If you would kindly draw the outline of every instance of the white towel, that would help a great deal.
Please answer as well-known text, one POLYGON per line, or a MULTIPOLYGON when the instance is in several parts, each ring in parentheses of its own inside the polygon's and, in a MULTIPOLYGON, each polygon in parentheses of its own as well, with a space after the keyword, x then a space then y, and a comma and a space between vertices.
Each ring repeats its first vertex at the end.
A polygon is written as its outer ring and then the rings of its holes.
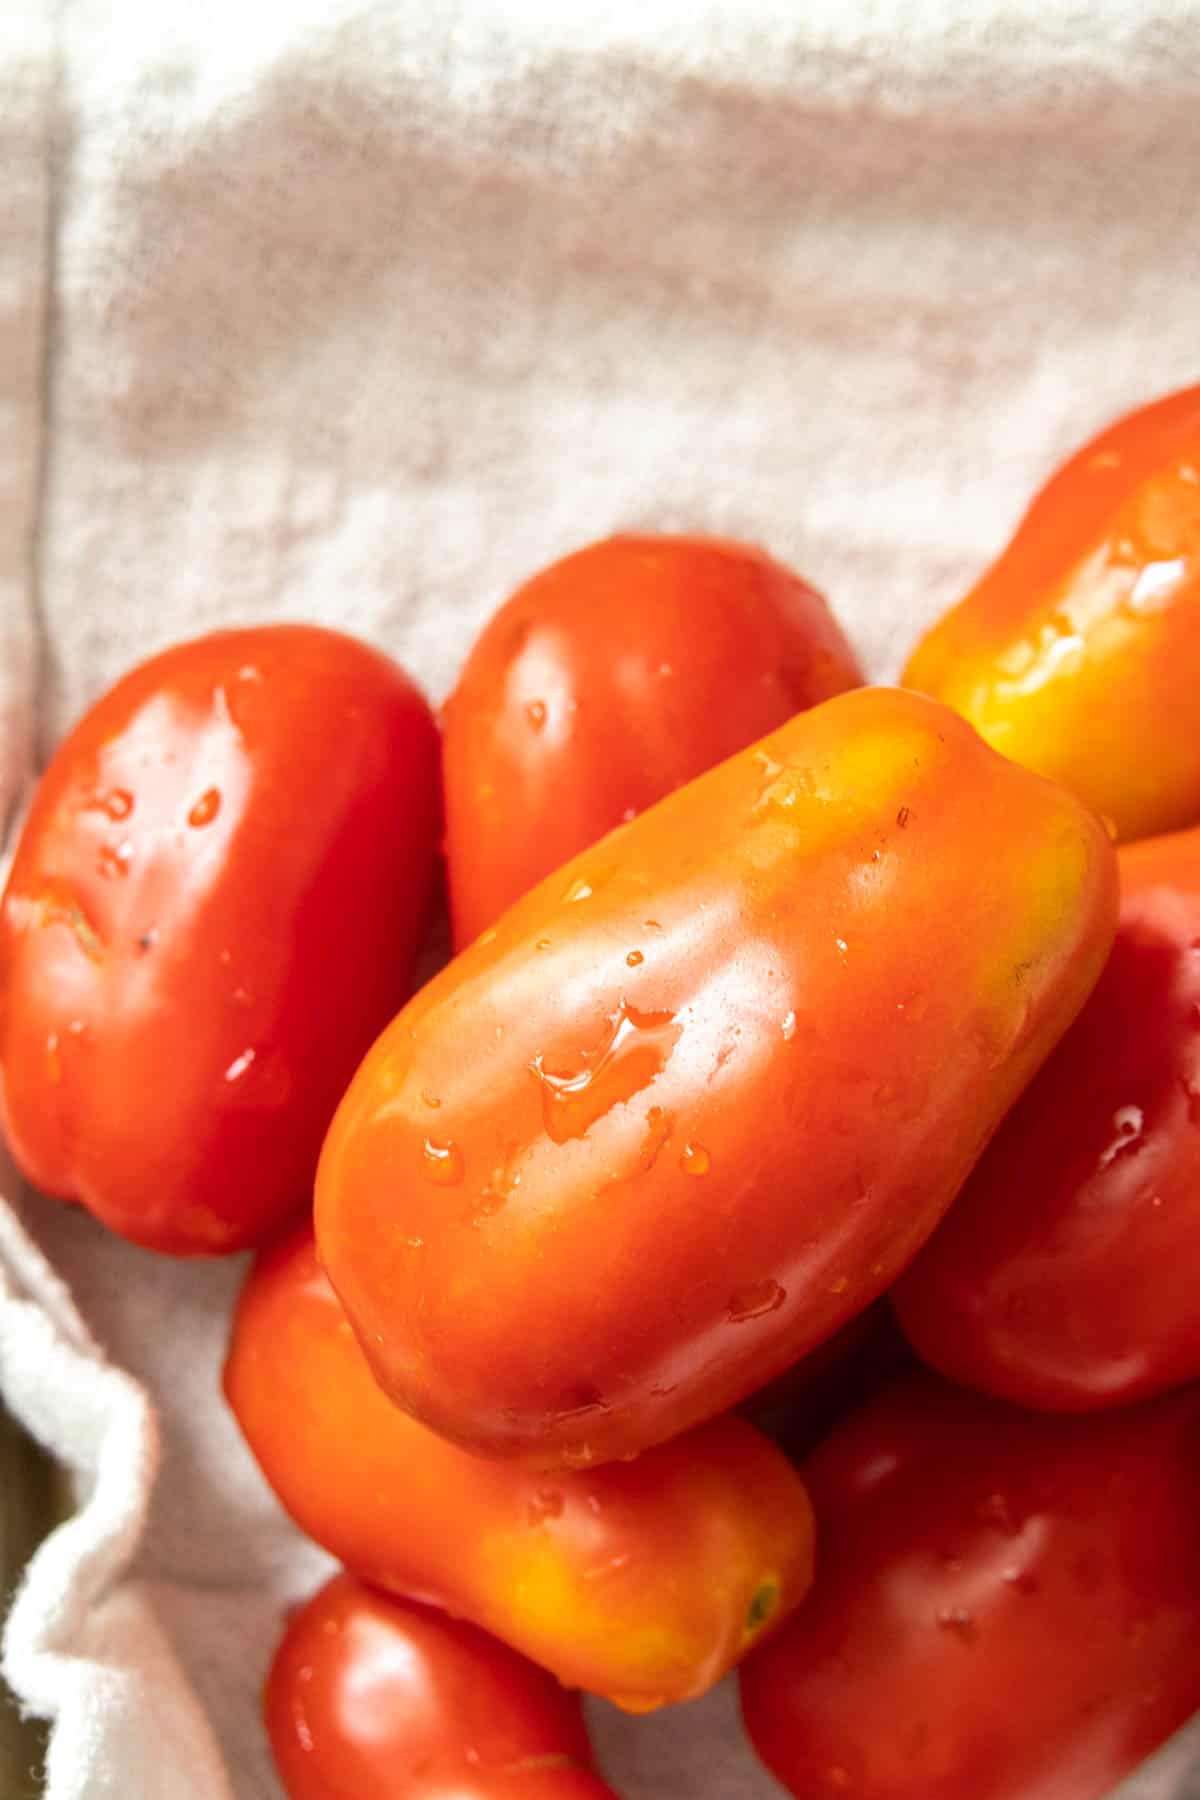
MULTIPOLYGON (((10 808, 35 758, 113 677, 157 646, 222 622, 305 617, 358 631, 388 647, 440 699, 481 622, 517 580, 557 554, 618 527, 701 528, 756 539, 827 589, 875 676, 895 674, 907 645, 1005 539, 1026 496, 1064 451, 1126 406, 1200 376, 1198 7, 1189 0, 671 0, 265 0, 5 1, 0 27, 0 802, 10 808)), ((239 1442, 216 1387, 230 1304, 245 1262, 180 1266, 120 1244, 79 1214, 29 1195, 6 1173, 0 1210, 0 1374, 8 1404, 77 1472, 81 1510, 36 1556, 7 1628, 4 1670, 29 1707, 53 1719, 51 1800, 251 1800, 278 1794, 257 1719, 257 1693, 286 1600, 311 1590, 327 1563, 284 1522, 239 1442)), ((595 1708, 602 1757, 626 1800, 764 1800, 778 1791, 740 1743, 729 1684, 708 1702, 639 1722, 595 1708)), ((1157 1800, 1200 1794, 1179 1751, 1138 1793, 1157 1800)))

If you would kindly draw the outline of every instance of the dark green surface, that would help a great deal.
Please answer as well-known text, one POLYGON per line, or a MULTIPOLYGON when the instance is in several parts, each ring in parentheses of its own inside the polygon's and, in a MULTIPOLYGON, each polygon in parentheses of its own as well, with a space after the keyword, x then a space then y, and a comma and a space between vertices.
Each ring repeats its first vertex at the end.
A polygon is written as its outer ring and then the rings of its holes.
MULTIPOLYGON (((3 1610, 7 1610, 22 1569, 37 1544, 68 1510, 64 1480, 51 1462, 0 1407, 0 1576, 3 1610)), ((0 1800, 35 1800, 42 1793, 43 1727, 20 1719, 7 1689, 0 1680, 0 1800)))

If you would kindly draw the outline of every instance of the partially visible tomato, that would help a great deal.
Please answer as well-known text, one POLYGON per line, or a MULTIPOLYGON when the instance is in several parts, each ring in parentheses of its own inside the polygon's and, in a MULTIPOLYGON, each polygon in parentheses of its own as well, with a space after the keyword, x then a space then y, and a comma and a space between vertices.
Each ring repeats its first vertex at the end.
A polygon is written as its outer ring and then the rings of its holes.
POLYGON ((444 710, 446 853, 455 942, 466 944, 541 877, 669 792, 814 703, 862 682, 862 673, 845 637, 818 592, 757 549, 709 538, 628 535, 593 544, 542 571, 509 598, 481 635, 444 710))
POLYGON ((751 1739, 774 1775, 801 1800, 1097 1800, 1200 1706, 1200 1389, 1088 1419, 1048 1419, 919 1376, 888 1391, 839 1429, 805 1465, 817 1511, 821 1554, 816 1583, 803 1609, 742 1668, 743 1710, 751 1739))
POLYGON ((406 994, 435 870, 438 819, 437 732, 427 704, 396 664, 345 635, 300 625, 223 632, 166 650, 125 677, 95 705, 59 747, 37 790, 0 908, 0 1061, 4 1128, 21 1170, 48 1194, 79 1200, 114 1230, 142 1244, 179 1254, 228 1252, 260 1241, 308 1198, 322 1133, 358 1058, 406 994))
POLYGON ((1200 929, 1200 828, 1122 848, 1120 855, 1122 898, 1117 939, 1101 980, 1075 1024, 998 1132, 942 1225, 894 1290, 901 1321, 920 1355, 952 1378, 1029 1406, 1078 1411, 1128 1402, 1200 1376, 1200 929))
POLYGON ((272 1665, 264 1692, 264 1715, 276 1765, 290 1800, 615 1800, 611 1789, 595 1773, 578 1698, 547 1675, 470 1624, 377 1594, 344 1575, 331 1581, 291 1618, 272 1665))
POLYGON ((1084 1003, 1110 947, 1116 908, 1116 856, 1101 826, 1070 794, 997 756, 951 711, 913 692, 863 688, 824 702, 695 780, 546 879, 423 988, 372 1046, 332 1121, 317 1176, 316 1225, 322 1256, 379 1382, 400 1405, 466 1447, 560 1465, 632 1455, 738 1403, 883 1293, 933 1230, 1002 1117, 1084 1003))
POLYGON ((807 1457, 840 1420, 867 1401, 887 1382, 918 1365, 886 1298, 881 1298, 740 1405, 739 1412, 773 1440, 795 1462, 807 1457))
POLYGON ((1200 820, 1200 735, 1195 724, 1200 668, 1200 386, 1177 392, 1120 419, 1077 452, 1038 493, 1009 545, 963 600, 926 635, 909 660, 903 679, 960 711, 998 751, 1066 785, 1111 822, 1123 840, 1163 833, 1200 820))
POLYGON ((569 1682, 605 1695, 639 1712, 702 1693, 795 1607, 807 1590, 812 1574, 812 1516, 803 1481, 779 1450, 742 1418, 718 1419, 633 1461, 546 1478, 513 1463, 476 1457, 438 1437, 393 1406, 378 1388, 315 1254, 311 1229, 304 1224, 257 1260, 238 1305, 225 1373, 225 1392, 249 1444, 278 1497, 301 1528, 356 1573, 395 1593, 430 1601, 474 1621, 569 1682))

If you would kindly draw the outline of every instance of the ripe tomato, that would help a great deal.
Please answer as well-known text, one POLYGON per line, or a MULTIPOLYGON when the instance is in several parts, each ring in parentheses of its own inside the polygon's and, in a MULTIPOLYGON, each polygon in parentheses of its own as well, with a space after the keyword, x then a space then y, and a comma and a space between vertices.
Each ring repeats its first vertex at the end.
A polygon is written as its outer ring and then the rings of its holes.
POLYGON ((956 707, 999 751, 1067 785, 1110 820, 1124 839, 1166 832, 1200 819, 1200 735, 1195 728, 1195 694, 1200 681, 1200 388, 1195 386, 1128 415, 1078 451, 1037 496, 1009 546, 973 589, 923 640, 908 663, 904 680, 956 707))
POLYGON ((577 1696, 473 1626, 418 1606, 384 1598, 344 1575, 331 1581, 291 1618, 269 1673, 264 1696, 264 1714, 278 1773, 291 1800, 615 1800, 612 1791, 591 1769, 591 1753, 577 1696))
POLYGON ((1097 1800, 1200 1705, 1200 1537, 1195 1528, 1200 1475, 1200 1391, 1192 1390, 1133 1409, 1082 1419, 1047 1419, 919 1377, 886 1392, 833 1435, 806 1464, 817 1511, 821 1558, 812 1595, 780 1634, 747 1661, 742 1674, 743 1712, 753 1743, 773 1773, 797 1797, 852 1795, 862 1800, 1097 1800))
POLYGON ((901 1373, 918 1366, 885 1296, 851 1319, 832 1336, 742 1403, 738 1411, 784 1449, 791 1460, 800 1461, 846 1416, 901 1373))
POLYGON ((296 626, 224 632, 167 650, 123 678, 61 744, 37 790, 0 908, 0 1051, 4 1126, 18 1165, 46 1193, 80 1200, 118 1233, 173 1253, 223 1253, 261 1240, 308 1196, 321 1135, 357 1059, 406 993, 436 863, 438 737, 426 703, 395 664, 342 634, 296 626))
POLYGON ((382 1386, 442 1434, 483 1451, 524 1454, 547 1465, 628 1456, 734 1404, 813 1347, 887 1287, 936 1225, 999 1120, 1082 1005, 1109 950, 1115 914, 1115 855, 1100 825, 1070 795, 996 756, 945 707, 901 690, 862 689, 824 703, 666 799, 537 887, 425 988, 377 1041, 355 1078, 326 1138, 316 1191, 320 1252, 382 1386))
POLYGON ((630 1463, 548 1479, 512 1463, 481 1459, 441 1439, 394 1407, 379 1390, 318 1261, 307 1224, 260 1258, 239 1301, 225 1374, 225 1392, 252 1450, 280 1500, 302 1529, 355 1572, 389 1590, 433 1602, 472 1620, 560 1676, 637 1712, 703 1692, 803 1598, 812 1576, 812 1520, 804 1483, 779 1451, 743 1419, 721 1418, 630 1463))
POLYGON ((924 1358, 953 1378, 1030 1406, 1070 1410, 1124 1403, 1200 1376, 1200 1311, 1195 1300, 1200 1247, 1200 828, 1122 849, 1120 925, 1110 961, 1083 1013, 1001 1128, 944 1223, 895 1290, 897 1307, 910 1340, 924 1358))
POLYGON ((485 628, 443 712, 447 874, 456 944, 469 941, 538 880, 622 822, 806 707, 862 682, 862 671, 820 594, 757 549, 716 540, 623 535, 591 546, 544 570, 512 596, 485 628))

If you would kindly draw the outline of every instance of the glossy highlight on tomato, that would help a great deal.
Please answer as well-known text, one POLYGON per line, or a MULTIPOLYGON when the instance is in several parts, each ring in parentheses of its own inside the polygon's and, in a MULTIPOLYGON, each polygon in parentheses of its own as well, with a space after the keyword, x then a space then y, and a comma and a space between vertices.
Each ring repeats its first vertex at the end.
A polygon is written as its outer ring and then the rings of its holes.
POLYGON ((290 1619, 265 1685, 264 1716, 277 1770, 291 1800, 616 1800, 594 1769, 578 1697, 471 1625, 410 1603, 393 1601, 342 1575, 331 1581, 290 1619))
POLYGON ((219 632, 155 655, 115 685, 61 743, 37 789, 0 907, 0 1084, 5 1134, 21 1170, 47 1194, 80 1201, 122 1236, 176 1254, 228 1252, 261 1241, 308 1198, 321 1136, 357 1059, 406 995, 433 882, 438 824, 437 730, 427 704, 395 663, 345 635, 302 625, 219 632))
POLYGON ((795 1608, 812 1580, 812 1513, 801 1478, 777 1449, 744 1419, 719 1419, 632 1462, 546 1477, 515 1464, 476 1457, 436 1436, 393 1406, 379 1390, 316 1256, 311 1229, 304 1224, 259 1258, 239 1300, 225 1372, 225 1392, 250 1447, 283 1505, 303 1530, 354 1572, 391 1592, 430 1601, 480 1625, 561 1677, 638 1712, 702 1693, 795 1608))
POLYGON ((1039 493, 1006 550, 970 592, 917 646, 903 680, 955 707, 1001 752, 1071 788, 1129 839, 1164 833, 1200 820, 1200 737, 1195 728, 1195 695, 1200 682, 1200 386, 1170 395, 1119 420, 1073 456, 1039 493))
POLYGON ((810 705, 863 682, 857 659, 820 594, 755 547, 709 538, 624 534, 589 546, 546 568, 517 591, 490 621, 471 653, 443 713, 447 876, 456 945, 466 944, 547 873, 665 795, 810 705))
POLYGON ((894 1291, 896 1307, 910 1339, 925 1360, 957 1380, 1030 1406, 1074 1411, 1118 1405, 1200 1377, 1200 1312, 1195 1295, 1200 1260, 1200 828, 1124 847, 1120 853, 1121 915, 1115 944, 1104 973, 1077 1022, 1004 1123, 948 1216, 894 1291))
POLYGON ((997 1123, 1083 1004, 1110 947, 1116 908, 1115 854, 1099 823, 1067 793, 998 757, 946 707, 902 690, 859 689, 818 706, 663 801, 545 880, 422 990, 380 1037, 356 1075, 325 1140, 315 1212, 321 1255, 379 1382, 402 1407, 465 1446, 557 1467, 632 1455, 738 1403, 886 1290, 939 1221, 997 1123))
POLYGON ((1195 1522, 1200 1470, 1200 1391, 1192 1389, 1137 1407, 1081 1419, 1049 1419, 965 1392, 926 1376, 897 1385, 841 1427, 805 1465, 817 1512, 821 1558, 812 1594, 785 1629, 745 1663, 741 1679, 744 1718, 755 1748, 779 1781, 800 1800, 844 1795, 873 1800, 1098 1800, 1200 1706, 1200 1541, 1195 1522))

